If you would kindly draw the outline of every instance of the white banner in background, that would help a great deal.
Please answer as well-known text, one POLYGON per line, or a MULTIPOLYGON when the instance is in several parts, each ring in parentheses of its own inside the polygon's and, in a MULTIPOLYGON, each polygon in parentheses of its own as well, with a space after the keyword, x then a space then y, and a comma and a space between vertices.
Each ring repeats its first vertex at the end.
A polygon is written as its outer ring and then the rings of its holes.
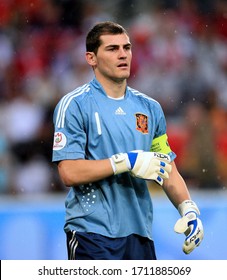
POLYGON ((161 280, 165 280, 169 279, 173 280, 177 279, 182 280, 195 280, 200 278, 201 276, 204 280, 207 276, 210 279, 227 280, 227 260, 193 260, 141 261, 109 261, 105 260, 99 261, 70 261, 66 260, 62 261, 58 260, 1 260, 1 280, 10 280, 14 279, 21 280, 51 280, 94 279, 100 279, 111 280, 109 279, 120 280, 130 279, 137 280, 146 280, 150 279, 161 280))

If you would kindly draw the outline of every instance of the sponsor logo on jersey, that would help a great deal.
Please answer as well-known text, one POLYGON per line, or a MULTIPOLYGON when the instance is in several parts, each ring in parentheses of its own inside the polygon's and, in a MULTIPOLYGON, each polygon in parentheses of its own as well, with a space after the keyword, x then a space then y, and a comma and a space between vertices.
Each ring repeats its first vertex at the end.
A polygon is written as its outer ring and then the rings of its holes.
POLYGON ((126 114, 120 106, 115 112, 116 115, 126 115, 126 114))
POLYGON ((65 147, 67 141, 66 140, 66 136, 61 132, 56 132, 54 135, 53 151, 54 150, 60 150, 65 147))
POLYGON ((135 115, 136 119, 136 129, 140 132, 144 134, 147 134, 148 132, 148 116, 144 114, 140 113, 136 113, 135 115))

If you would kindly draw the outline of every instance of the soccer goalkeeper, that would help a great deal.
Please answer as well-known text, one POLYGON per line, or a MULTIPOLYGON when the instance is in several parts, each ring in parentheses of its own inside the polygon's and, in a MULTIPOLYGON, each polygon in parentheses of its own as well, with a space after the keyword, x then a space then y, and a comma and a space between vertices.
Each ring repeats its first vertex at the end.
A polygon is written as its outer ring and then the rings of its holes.
POLYGON ((176 156, 169 146, 166 131, 166 122, 163 111, 159 103, 153 99, 127 85, 127 80, 130 75, 130 68, 132 56, 132 46, 127 32, 121 25, 111 22, 102 22, 95 25, 88 33, 86 39, 86 60, 94 72, 94 79, 64 96, 57 105, 54 114, 54 121, 55 129, 53 151, 53 162, 57 162, 60 177, 65 185, 70 188, 65 202, 66 212, 65 230, 67 238, 68 259, 86 260, 90 259, 123 260, 147 260, 156 259, 154 241, 152 235, 152 227, 153 213, 152 202, 146 181, 154 181, 162 187, 172 203, 178 210, 181 217, 176 223, 174 228, 176 232, 185 234, 186 238, 182 249, 187 255, 202 242, 203 236, 203 227, 199 217, 200 212, 195 202, 192 201, 184 180, 179 173, 174 162, 176 156))

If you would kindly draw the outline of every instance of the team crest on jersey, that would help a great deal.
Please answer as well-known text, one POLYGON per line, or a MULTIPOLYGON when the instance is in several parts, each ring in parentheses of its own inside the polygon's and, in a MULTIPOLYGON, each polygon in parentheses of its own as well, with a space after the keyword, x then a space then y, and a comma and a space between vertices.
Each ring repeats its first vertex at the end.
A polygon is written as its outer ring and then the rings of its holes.
POLYGON ((60 150, 65 147, 66 143, 66 137, 63 133, 59 132, 56 132, 54 135, 53 151, 54 150, 60 150))
POLYGON ((149 133, 148 132, 148 116, 144 114, 140 113, 136 113, 135 115, 136 119, 136 129, 142 133, 145 134, 149 133))

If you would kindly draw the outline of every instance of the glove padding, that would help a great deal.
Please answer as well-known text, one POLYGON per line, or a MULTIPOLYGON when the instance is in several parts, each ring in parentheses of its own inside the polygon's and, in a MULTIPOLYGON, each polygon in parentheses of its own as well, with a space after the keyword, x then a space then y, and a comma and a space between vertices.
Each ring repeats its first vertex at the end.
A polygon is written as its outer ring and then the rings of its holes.
POLYGON ((114 174, 118 174, 129 171, 131 175, 140 178, 147 180, 155 180, 158 184, 163 185, 163 179, 168 179, 172 168, 170 164, 170 157, 165 154, 153 152, 133 151, 132 152, 113 155, 111 158, 111 161, 114 172, 114 174))
POLYGON ((182 216, 176 223, 174 227, 175 232, 180 233, 184 233, 186 236, 186 238, 183 245, 183 251, 186 255, 187 254, 191 253, 197 246, 199 246, 202 241, 204 236, 203 227, 202 223, 198 216, 200 212, 197 206, 194 202, 190 200, 186 200, 180 204, 178 208, 179 212, 182 216))

